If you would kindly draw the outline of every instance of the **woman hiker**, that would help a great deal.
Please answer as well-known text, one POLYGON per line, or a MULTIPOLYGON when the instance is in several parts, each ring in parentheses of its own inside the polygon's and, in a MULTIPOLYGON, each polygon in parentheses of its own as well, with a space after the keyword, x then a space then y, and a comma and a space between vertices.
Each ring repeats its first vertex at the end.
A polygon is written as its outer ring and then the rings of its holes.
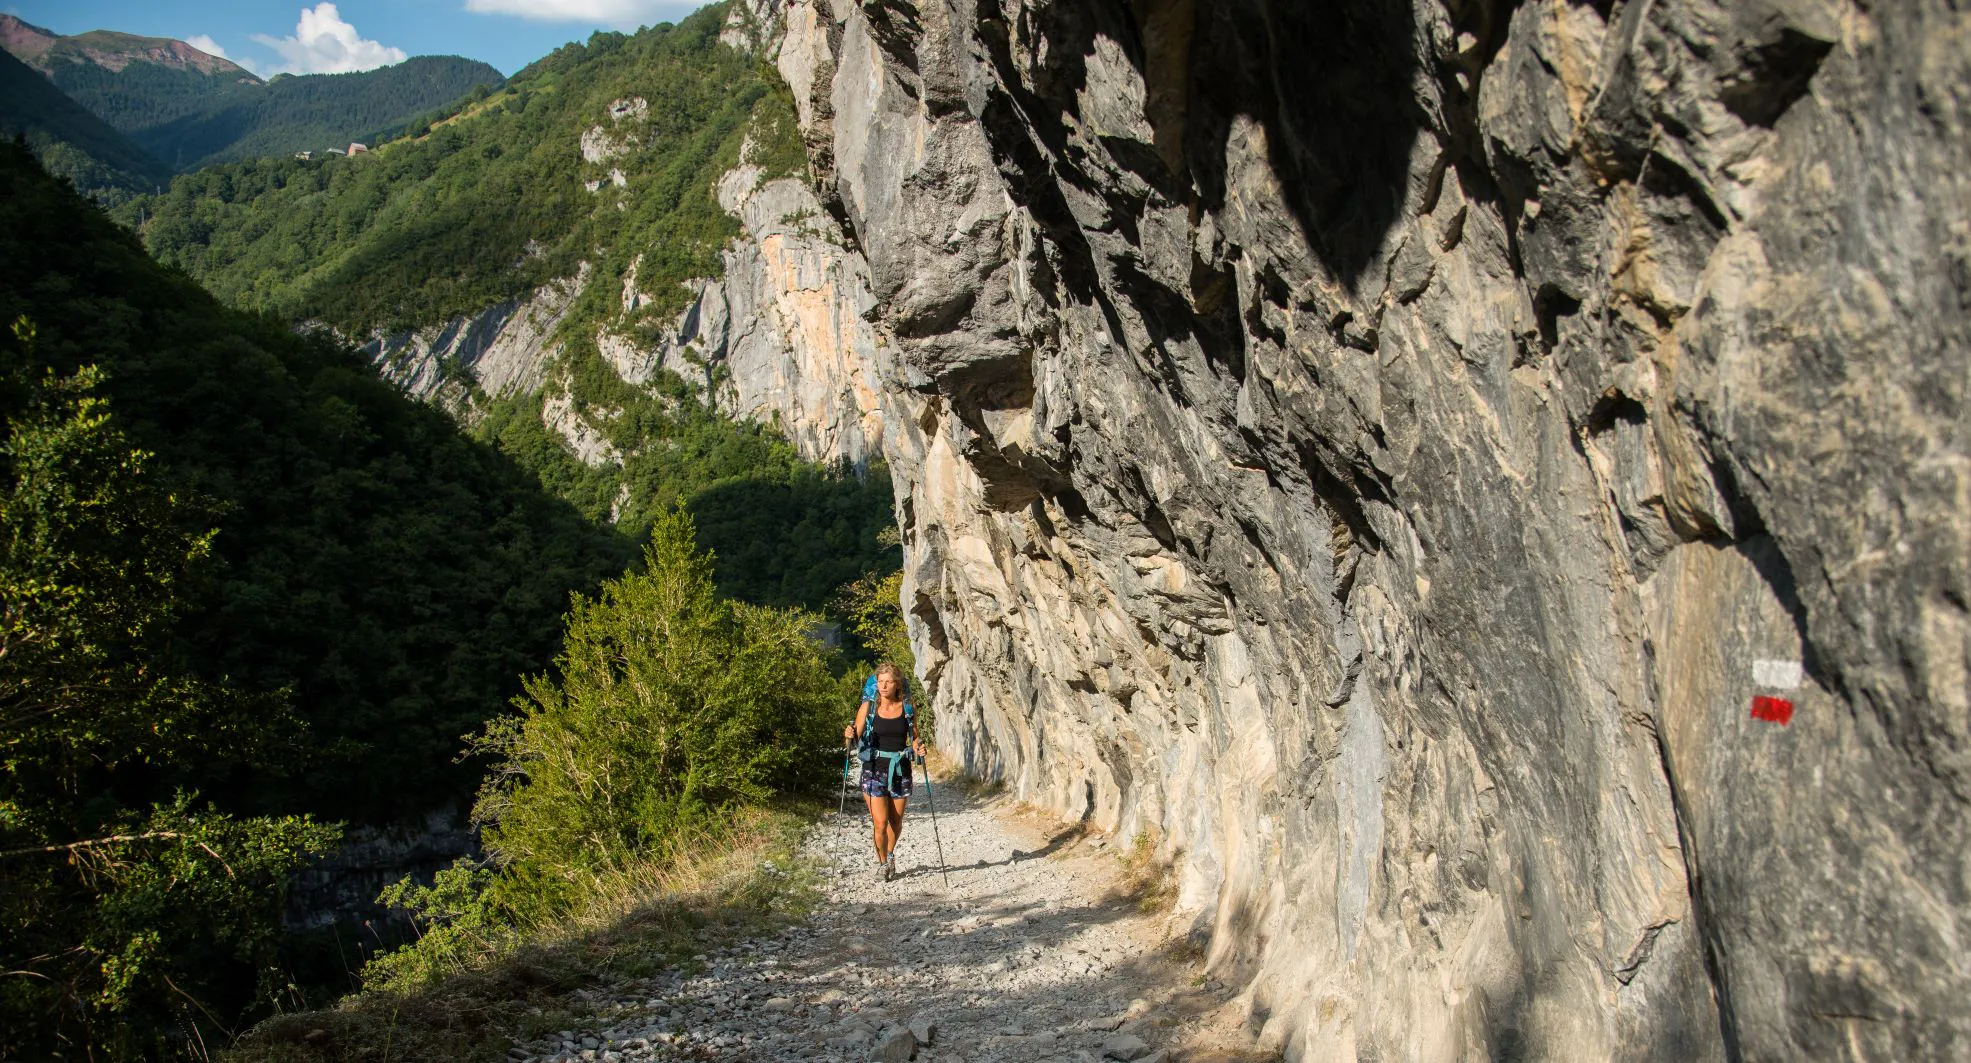
POLYGON ((900 834, 905 808, 912 791, 911 755, 923 756, 924 748, 914 729, 914 707, 906 701, 907 686, 899 666, 885 662, 876 668, 873 699, 866 690, 853 724, 844 730, 844 741, 854 741, 860 733, 861 785, 871 816, 876 857, 884 882, 895 877, 893 851, 900 834))

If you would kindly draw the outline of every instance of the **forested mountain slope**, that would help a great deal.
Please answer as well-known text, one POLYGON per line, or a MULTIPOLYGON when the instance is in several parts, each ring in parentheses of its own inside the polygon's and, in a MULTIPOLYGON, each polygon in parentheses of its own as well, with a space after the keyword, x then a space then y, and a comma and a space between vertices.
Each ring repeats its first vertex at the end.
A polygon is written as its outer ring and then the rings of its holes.
MULTIPOLYGON (((370 71, 337 74, 279 75, 260 86, 246 86, 208 101, 204 108, 169 119, 153 116, 131 131, 131 138, 179 170, 186 171, 238 159, 345 148, 352 141, 368 143, 402 129, 425 114, 477 91, 495 88, 504 80, 496 69, 482 62, 455 56, 419 56, 370 71)), ((89 82, 102 77, 83 68, 57 74, 66 91, 86 101, 96 95, 89 82)))
POLYGON ((445 416, 402 397, 355 354, 325 337, 301 338, 277 320, 226 310, 192 282, 150 260, 130 235, 58 187, 28 157, 8 147, 0 214, 0 319, 29 321, 37 337, 30 350, 9 341, 8 357, 65 372, 93 363, 107 376, 101 390, 133 441, 153 451, 181 489, 210 503, 217 531, 212 578, 194 594, 178 643, 198 672, 268 693, 287 687, 310 735, 308 754, 284 773, 256 772, 225 783, 250 805, 376 820, 418 812, 469 789, 471 769, 451 766, 460 735, 500 708, 524 672, 552 656, 567 593, 619 571, 632 555, 615 537, 541 492, 531 476, 490 448, 467 440, 445 416))
POLYGON ((569 596, 621 571, 634 555, 619 538, 542 492, 533 476, 380 379, 360 355, 324 337, 299 337, 281 322, 225 309, 188 279, 149 260, 134 237, 45 173, 24 149, 0 143, 0 407, 5 503, 0 509, 1 653, 0 906, 5 969, 35 972, 0 983, 1 1054, 40 1056, 55 1025, 87 1040, 129 1038, 121 1054, 155 1058, 143 1043, 186 1006, 164 977, 222 1013, 244 1005, 272 961, 286 854, 322 843, 270 819, 267 834, 213 817, 294 816, 376 823, 465 800, 478 766, 455 762, 462 742, 554 657, 569 596), (88 840, 125 834, 158 839, 129 849, 88 840))
POLYGON ((445 405, 591 516, 637 534, 668 507, 688 501, 702 541, 719 555, 720 588, 749 600, 823 607, 842 584, 896 562, 877 536, 892 520, 886 479, 827 471, 805 461, 868 460, 852 390, 874 398, 861 373, 809 385, 846 428, 822 439, 800 415, 781 421, 795 447, 740 419, 772 420, 795 399, 778 374, 788 344, 826 334, 819 346, 836 353, 862 322, 833 279, 840 249, 819 236, 829 221, 792 175, 806 172, 791 105, 775 73, 735 39, 720 5, 680 23, 568 45, 517 74, 506 86, 364 156, 332 160, 258 159, 187 174, 167 193, 125 210, 159 259, 180 266, 226 300, 288 319, 320 322, 362 340, 405 387, 445 405), (763 308, 784 295, 788 314, 763 308))
POLYGON ((397 128, 482 86, 493 88, 503 80, 497 70, 484 63, 453 56, 427 56, 356 74, 278 76, 265 81, 225 59, 210 56, 181 41, 102 31, 62 37, 8 15, 0 15, 0 46, 47 77, 57 88, 174 170, 187 170, 225 160, 341 147, 397 128))
MULTIPOLYGON (((151 204, 142 235, 158 259, 184 268, 224 300, 289 318, 321 320, 352 336, 434 324, 574 275, 581 261, 620 274, 634 255, 644 255, 639 284, 664 297, 644 315, 652 321, 676 312, 685 294, 673 282, 717 272, 719 249, 739 228, 716 204, 711 187, 720 173, 737 163, 740 144, 755 108, 771 108, 769 75, 749 57, 717 45, 718 18, 699 15, 678 28, 660 27, 631 36, 599 32, 585 45, 569 44, 520 72, 498 92, 439 117, 418 135, 350 160, 257 159, 203 170, 151 204)), ((800 165, 797 152, 777 165, 800 165)))
POLYGON ((68 179, 81 191, 102 202, 115 203, 136 194, 154 192, 170 181, 170 169, 63 93, 44 77, 9 54, 0 53, 0 137, 22 136, 49 172, 68 179))
MULTIPOLYGON (((370 332, 381 366, 454 415, 412 401, 331 331, 272 314, 226 308, 39 171, 20 148, 0 157, 0 316, 13 323, 0 384, 11 495, 6 513, 7 638, 42 614, 14 609, 14 594, 93 607, 89 641, 32 634, 69 655, 0 654, 0 726, 19 708, 52 723, 5 734, 11 762, 0 782, 0 912, 7 969, 36 973, 0 983, 0 1055, 37 1055, 58 1036, 115 1059, 203 1053, 195 1033, 299 1001, 312 982, 275 920, 287 874, 333 844, 320 819, 346 820, 355 842, 297 878, 303 896, 350 866, 369 892, 331 902, 344 909, 375 897, 377 867, 360 863, 379 827, 461 807, 486 760, 457 758, 468 737, 497 763, 481 803, 510 852, 525 835, 538 858, 506 877, 497 902, 544 917, 612 874, 722 830, 732 811, 828 776, 809 752, 832 735, 858 659, 817 644, 815 614, 754 605, 832 606, 847 628, 901 660, 889 478, 811 462, 775 428, 713 406, 723 370, 707 343, 715 304, 732 351, 786 352, 786 333, 824 324, 862 336, 843 260, 805 190, 789 102, 714 10, 679 27, 598 38, 537 65, 539 98, 515 103, 515 116, 586 90, 571 128, 501 126, 461 151, 479 107, 374 155, 291 172, 328 174, 319 198, 282 207, 328 228, 346 219, 339 181, 399 158, 411 167, 377 192, 394 213, 372 230, 376 287, 431 277, 504 285, 508 259, 474 244, 482 221, 525 211, 529 173, 446 170, 450 161, 525 158, 533 136, 553 139, 578 209, 545 215, 564 227, 521 229, 520 260, 559 254, 571 272, 477 309, 535 337, 511 364, 532 385, 500 390, 477 379, 490 362, 385 343, 450 327, 441 313, 406 332, 370 332), (526 741, 556 742, 559 726, 577 726, 619 759, 599 802, 585 760, 571 764, 565 791, 547 787, 526 741), (45 701, 80 673, 121 710, 98 721, 45 701), (682 572, 693 639, 648 637, 652 608, 670 608, 682 572), (548 675, 569 593, 621 572, 597 601, 576 607, 556 679, 548 675), (578 805, 619 838, 612 849, 553 826, 578 805), (706 741, 673 742, 668 723, 624 736, 625 711, 656 711, 706 741), (616 664, 626 651, 649 673, 625 687, 616 664), (639 572, 631 549, 654 524, 659 533, 639 572), (400 228, 435 219, 464 223, 424 234, 400 228), (155 677, 143 698, 109 696, 155 677), (94 490, 117 505, 70 506, 94 490), (468 196, 431 178, 465 176, 468 196), (711 298, 753 285, 757 300, 711 298), (543 806, 528 828, 523 790, 543 806)), ((328 950, 337 982, 363 960, 328 950)), ((224 178, 198 204, 230 207, 224 178)))
MULTIPOLYGON (((622 376, 596 345, 600 327, 628 329, 667 281, 690 280, 650 315, 665 336, 704 302, 747 215, 739 203, 772 200, 777 247, 812 250, 782 174, 801 165, 786 97, 770 97, 755 58, 721 43, 718 12, 637 38, 650 51, 615 71, 644 96, 599 83, 573 130, 501 127, 466 156, 452 139, 471 129, 469 116, 374 155, 289 172, 327 174, 321 196, 280 210, 333 226, 345 181, 369 163, 409 163, 391 193, 389 225, 348 231, 376 238, 377 287, 491 258, 470 242, 483 220, 526 211, 527 171, 495 173, 475 200, 428 180, 458 158, 488 163, 536 135, 558 138, 579 212, 547 213, 570 228, 521 230, 555 239, 554 251, 521 246, 522 258, 560 252, 574 273, 541 288, 574 295, 558 314, 582 331, 543 329, 524 369, 543 375, 533 389, 494 393, 478 386, 466 361, 433 362, 457 418, 410 400, 325 329, 296 334, 291 318, 226 309, 189 279, 148 259, 128 234, 66 194, 17 149, 0 162, 0 314, 23 323, 5 347, 8 365, 26 375, 101 366, 100 392, 119 431, 156 454, 148 474, 186 501, 176 520, 214 530, 207 556, 187 561, 155 641, 117 651, 240 701, 240 710, 184 718, 181 745, 146 762, 114 748, 63 788, 19 772, 6 799, 24 807, 55 792, 80 795, 31 822, 7 820, 0 843, 26 852, 132 829, 144 839, 105 849, 141 876, 172 860, 195 886, 218 864, 154 841, 193 837, 232 858, 232 844, 175 829, 187 812, 168 804, 181 790, 261 844, 251 880, 226 897, 163 892, 181 918, 169 922, 64 869, 59 859, 0 867, 18 904, 6 917, 37 934, 10 938, 9 969, 39 965, 53 982, 9 982, 7 1055, 67 1021, 97 1024, 70 1034, 129 1057, 210 1019, 185 1001, 233 1019, 256 1001, 251 975, 291 961, 271 920, 286 869, 327 843, 303 824, 249 817, 305 813, 371 826, 462 802, 484 764, 456 754, 554 654, 566 596, 632 564, 631 542, 674 507, 691 515, 667 518, 669 552, 716 548, 690 563, 727 593, 763 603, 831 606, 851 582, 874 573, 842 618, 854 630, 871 610, 895 617, 889 478, 815 465, 772 428, 717 411, 670 367, 622 376), (113 949, 154 924, 161 934, 126 993, 97 996, 113 949), (429 242, 390 227, 435 218, 463 223, 429 242), (228 925, 213 906, 223 903, 239 934, 202 943, 191 928, 228 925), (598 127, 614 131, 603 164, 582 159, 598 127), (652 279, 650 289, 601 276, 610 263, 652 279), (448 265, 424 271, 390 256, 436 254, 448 265)), ((772 683, 774 697, 800 696, 801 726, 833 733, 839 657, 814 645, 812 614, 772 614, 726 603, 713 610, 800 658, 801 684, 772 683)), ((577 86, 585 58, 607 59, 632 39, 607 37, 542 64, 542 105, 577 86)), ((806 779, 812 735, 769 752, 806 779)), ((740 675, 723 657, 694 688, 700 696, 740 675)), ((724 801, 723 780, 683 796, 724 801)), ((734 727, 772 700, 751 694, 734 727)), ((222 179, 202 205, 228 209, 222 179)), ((785 323, 760 319, 742 325, 769 334, 785 323)))

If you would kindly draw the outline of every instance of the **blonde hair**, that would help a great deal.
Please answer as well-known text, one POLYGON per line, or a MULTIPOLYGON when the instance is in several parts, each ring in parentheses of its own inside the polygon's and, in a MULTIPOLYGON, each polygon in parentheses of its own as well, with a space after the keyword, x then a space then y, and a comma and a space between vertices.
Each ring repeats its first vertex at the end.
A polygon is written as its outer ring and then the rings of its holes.
MULTIPOLYGON (((908 679, 902 669, 897 665, 891 662, 882 662, 876 668, 874 674, 878 677, 888 674, 894 678, 897 691, 897 700, 901 702, 907 698, 909 691, 908 679)), ((877 688, 877 699, 879 703, 882 696, 880 684, 877 688)))

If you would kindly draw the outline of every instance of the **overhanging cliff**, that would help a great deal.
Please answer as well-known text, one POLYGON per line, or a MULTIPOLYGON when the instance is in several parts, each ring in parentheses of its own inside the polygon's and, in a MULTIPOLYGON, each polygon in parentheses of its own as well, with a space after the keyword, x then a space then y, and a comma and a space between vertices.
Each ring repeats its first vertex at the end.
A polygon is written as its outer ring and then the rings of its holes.
POLYGON ((1028 799, 1157 844, 1174 858, 1214 970, 1247 983, 1254 1022, 1293 1059, 1918 1059, 1971 1053, 1967 831, 1971 762, 1966 323, 1971 290, 1966 16, 1937 1, 1887 5, 1818 0, 932 2, 806 0, 753 7, 783 27, 776 63, 795 91, 823 198, 867 261, 886 450, 898 491, 913 635, 947 749, 1028 799))

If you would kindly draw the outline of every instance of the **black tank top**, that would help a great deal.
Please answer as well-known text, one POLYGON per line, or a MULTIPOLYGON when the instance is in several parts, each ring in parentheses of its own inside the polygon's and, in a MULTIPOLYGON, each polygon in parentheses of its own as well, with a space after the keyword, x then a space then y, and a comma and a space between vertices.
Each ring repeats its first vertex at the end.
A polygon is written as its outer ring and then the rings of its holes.
POLYGON ((877 713, 876 707, 873 702, 869 711, 874 715, 873 724, 874 748, 880 751, 897 752, 906 749, 909 721, 901 711, 895 718, 886 718, 877 713))

